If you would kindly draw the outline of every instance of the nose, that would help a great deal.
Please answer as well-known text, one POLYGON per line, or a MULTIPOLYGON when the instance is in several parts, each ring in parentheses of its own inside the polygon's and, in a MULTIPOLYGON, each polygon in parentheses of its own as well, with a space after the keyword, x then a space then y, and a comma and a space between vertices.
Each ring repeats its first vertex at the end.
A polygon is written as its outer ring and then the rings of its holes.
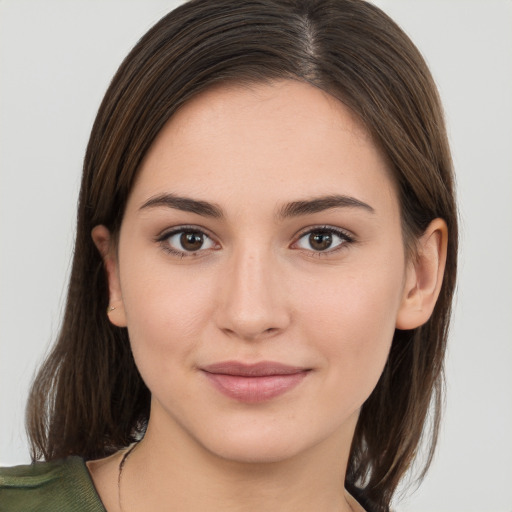
POLYGON ((287 305, 287 296, 281 273, 275 258, 269 251, 257 251, 246 249, 234 254, 226 264, 226 273, 220 279, 219 300, 217 308, 216 321, 219 328, 227 334, 246 340, 254 340, 268 338, 286 329, 290 322, 290 311, 287 305))

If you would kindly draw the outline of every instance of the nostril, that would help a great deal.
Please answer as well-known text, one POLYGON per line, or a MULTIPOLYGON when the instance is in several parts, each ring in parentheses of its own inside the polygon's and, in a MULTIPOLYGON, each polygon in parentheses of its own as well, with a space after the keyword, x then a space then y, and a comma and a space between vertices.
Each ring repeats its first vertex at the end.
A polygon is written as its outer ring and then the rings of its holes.
POLYGON ((264 329, 251 329, 246 327, 239 326, 239 328, 230 328, 226 327, 221 329, 226 335, 230 337, 234 337, 247 340, 251 340, 265 339, 275 335, 280 332, 281 329, 277 327, 272 327, 264 329))

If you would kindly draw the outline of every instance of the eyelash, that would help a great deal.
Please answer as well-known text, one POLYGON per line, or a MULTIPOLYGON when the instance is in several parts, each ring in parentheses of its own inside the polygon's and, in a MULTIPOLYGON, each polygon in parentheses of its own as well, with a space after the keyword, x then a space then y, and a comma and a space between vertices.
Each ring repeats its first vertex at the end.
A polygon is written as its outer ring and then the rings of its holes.
MULTIPOLYGON (((313 257, 325 257, 338 251, 344 249, 346 245, 356 242, 354 237, 344 230, 336 227, 325 225, 306 228, 297 235, 297 239, 291 246, 297 245, 305 236, 315 233, 319 233, 333 235, 337 236, 341 241, 334 248, 325 250, 302 249, 302 251, 313 257)), ((172 247, 168 242, 169 238, 179 234, 187 233, 194 233, 203 235, 207 239, 215 243, 213 239, 201 228, 194 226, 180 226, 157 237, 156 241, 160 244, 161 248, 166 252, 181 259, 189 257, 197 257, 204 254, 205 251, 215 250, 214 248, 202 249, 195 251, 178 250, 172 247)))

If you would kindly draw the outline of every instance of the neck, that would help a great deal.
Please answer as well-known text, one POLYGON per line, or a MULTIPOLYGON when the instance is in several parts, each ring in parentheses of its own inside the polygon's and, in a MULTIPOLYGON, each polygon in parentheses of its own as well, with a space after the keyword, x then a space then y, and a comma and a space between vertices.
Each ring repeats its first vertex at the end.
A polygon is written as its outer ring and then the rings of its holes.
POLYGON ((141 510, 176 510, 222 512, 243 511, 260 512, 278 510, 282 512, 309 512, 319 510, 330 512, 351 511, 350 498, 344 491, 343 485, 352 435, 334 435, 313 447, 285 459, 252 462, 245 460, 229 460, 209 451, 185 434, 179 428, 163 429, 161 423, 150 421, 146 435, 129 456, 124 466, 121 489, 123 512, 137 512, 141 510))

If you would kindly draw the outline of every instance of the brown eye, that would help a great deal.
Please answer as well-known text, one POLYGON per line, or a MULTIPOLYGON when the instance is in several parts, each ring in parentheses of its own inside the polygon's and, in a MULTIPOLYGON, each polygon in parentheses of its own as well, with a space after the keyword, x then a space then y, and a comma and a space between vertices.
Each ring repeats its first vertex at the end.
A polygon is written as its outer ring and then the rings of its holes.
POLYGON ((339 228, 331 227, 324 227, 313 229, 303 234, 293 246, 306 250, 319 253, 323 252, 328 253, 333 252, 337 249, 346 244, 354 241, 352 237, 339 228))
POLYGON ((180 243, 183 248, 187 251, 196 251, 202 248, 204 241, 204 237, 203 233, 197 232, 183 232, 180 237, 180 243))
POLYGON ((332 244, 333 238, 332 233, 328 232, 320 231, 310 233, 309 238, 309 243, 312 249, 319 251, 323 251, 329 248, 332 244))
POLYGON ((160 242, 167 251, 182 257, 190 253, 195 253, 206 250, 215 248, 215 242, 205 233, 199 230, 187 229, 181 229, 165 235, 160 240, 160 242))

